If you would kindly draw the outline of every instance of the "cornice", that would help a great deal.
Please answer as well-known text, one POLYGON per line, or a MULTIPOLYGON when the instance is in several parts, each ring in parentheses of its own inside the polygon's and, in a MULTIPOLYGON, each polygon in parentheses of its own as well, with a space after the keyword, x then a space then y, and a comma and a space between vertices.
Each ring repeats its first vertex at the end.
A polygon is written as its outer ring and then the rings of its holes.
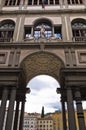
POLYGON ((3 43, 0 43, 0 49, 8 49, 6 48, 14 49, 12 48, 19 49, 28 49, 26 48, 30 49, 28 48, 33 49, 40 49, 42 45, 43 46, 44 46, 45 49, 53 48, 51 49, 60 48, 65 48, 63 49, 68 48, 81 48, 79 49, 84 48, 86 48, 86 42, 81 42, 83 43, 79 42, 81 43, 77 42, 47 42, 49 43, 45 42, 36 43, 26 42, 28 43, 22 42, 17 42, 13 43, 15 42, 11 43, 5 43, 7 42, 3 43))
POLYGON ((0 15, 5 15, 3 14, 7 15, 10 14, 8 15, 13 14, 13 15, 18 14, 25 15, 29 14, 33 15, 31 14, 56 14, 54 13, 58 14, 56 13, 62 14, 69 13, 67 14, 74 13, 86 13, 86 8, 84 9, 64 9, 50 10, 7 10, 9 11, 5 10, 0 10, 0 15))
POLYGON ((84 73, 86 77, 86 67, 81 68, 83 67, 74 67, 76 68, 72 67, 74 68, 70 67, 69 68, 65 68, 61 69, 61 71, 62 73, 71 74, 73 75, 74 72, 74 75, 78 73, 78 75, 82 73, 84 76, 84 73))
POLYGON ((1 72, 6 73, 19 73, 23 70, 20 68, 18 68, 14 67, 16 68, 12 67, 8 68, 10 67, 0 67, 0 73, 3 73, 1 72))

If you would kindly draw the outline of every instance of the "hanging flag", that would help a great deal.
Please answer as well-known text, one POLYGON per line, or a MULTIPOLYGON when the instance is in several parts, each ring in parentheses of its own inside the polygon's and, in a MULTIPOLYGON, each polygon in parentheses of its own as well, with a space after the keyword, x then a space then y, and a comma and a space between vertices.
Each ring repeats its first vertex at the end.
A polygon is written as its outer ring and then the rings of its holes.
POLYGON ((45 4, 46 0, 42 0, 42 8, 45 8, 45 4))

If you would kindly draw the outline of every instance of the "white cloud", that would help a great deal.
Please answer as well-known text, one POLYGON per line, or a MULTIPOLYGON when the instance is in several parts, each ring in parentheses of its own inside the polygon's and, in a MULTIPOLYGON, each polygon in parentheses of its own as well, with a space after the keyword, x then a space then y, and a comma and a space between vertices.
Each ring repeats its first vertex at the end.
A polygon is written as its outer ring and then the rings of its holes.
POLYGON ((60 94, 59 96, 56 92, 56 88, 59 87, 58 82, 53 78, 49 76, 41 75, 42 76, 38 76, 32 79, 29 83, 30 84, 28 84, 31 90, 31 93, 28 95, 27 96, 26 101, 27 99, 26 108, 25 106, 25 111, 30 112, 38 112, 40 113, 43 105, 45 109, 45 112, 54 112, 56 109, 57 111, 60 106, 61 108, 59 101, 60 103, 60 94))

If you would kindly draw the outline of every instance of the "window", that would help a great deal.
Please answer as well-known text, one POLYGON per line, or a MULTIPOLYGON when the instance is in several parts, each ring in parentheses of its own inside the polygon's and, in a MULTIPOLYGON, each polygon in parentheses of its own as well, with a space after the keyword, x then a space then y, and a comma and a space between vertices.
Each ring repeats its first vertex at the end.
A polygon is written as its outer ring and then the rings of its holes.
POLYGON ((37 23, 34 27, 34 36, 35 38, 39 38, 44 35, 44 37, 49 38, 51 35, 52 37, 52 27, 50 22, 46 20, 47 21, 37 23), (44 32, 44 33, 43 34, 43 32, 44 32))
MULTIPOLYGON (((48 39, 53 40, 53 39, 56 40, 62 40, 62 30, 61 32, 62 28, 61 25, 54 26, 54 24, 52 27, 52 23, 47 19, 39 19, 41 20, 36 21, 34 25, 30 26, 25 26, 24 31, 24 39, 25 41, 30 40, 31 40, 35 39, 36 40, 40 38, 44 38, 48 40, 48 39)), ((40 122, 41 124, 41 121, 40 122)))
MULTIPOLYGON (((44 0, 45 5, 58 5, 59 4, 59 0, 44 0)), ((28 5, 42 5, 42 0, 28 0, 28 5)))
POLYGON ((25 27, 24 32, 25 30, 24 35, 24 39, 27 38, 29 38, 31 35, 31 27, 27 27, 29 26, 25 27))
POLYGON ((13 21, 9 20, 5 21, 4 20, 1 24, 0 29, 0 41, 8 41, 8 42, 13 39, 13 35, 15 26, 15 23, 13 21))
POLYGON ((68 4, 72 4, 70 5, 75 4, 82 4, 83 3, 82 0, 67 0, 68 4))
POLYGON ((62 39, 61 26, 55 26, 54 29, 54 36, 59 39, 62 39))
POLYGON ((80 19, 76 19, 72 21, 72 29, 73 37, 75 38, 75 42, 76 41, 81 39, 81 41, 85 41, 84 40, 86 41, 86 20, 80 19))
POLYGON ((18 6, 19 5, 21 0, 5 0, 5 6, 15 6, 13 5, 18 6))

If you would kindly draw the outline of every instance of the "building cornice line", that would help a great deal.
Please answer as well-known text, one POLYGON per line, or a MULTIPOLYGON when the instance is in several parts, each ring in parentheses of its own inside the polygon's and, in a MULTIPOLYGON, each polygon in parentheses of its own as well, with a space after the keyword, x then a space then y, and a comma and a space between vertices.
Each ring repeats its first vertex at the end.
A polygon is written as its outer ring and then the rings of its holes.
POLYGON ((44 45, 45 49, 48 48, 68 48, 66 47, 70 48, 74 47, 75 48, 86 48, 86 42, 81 43, 80 41, 80 43, 76 42, 77 43, 73 42, 56 42, 58 43, 54 42, 50 43, 51 42, 47 43, 48 42, 43 43, 39 42, 41 43, 31 43, 27 42, 29 43, 22 42, 24 43, 20 42, 17 42, 13 43, 0 43, 0 48, 5 48, 3 49, 8 48, 15 48, 15 49, 19 48, 23 49, 21 48, 25 49, 30 48, 35 48, 33 49, 37 48, 40 49, 41 45, 44 45))
POLYGON ((21 15, 26 14, 24 15, 29 14, 47 14, 51 13, 49 14, 61 13, 59 14, 63 13, 61 14, 70 13, 68 14, 73 13, 86 13, 86 8, 84 9, 65 9, 51 10, 0 10, 0 13, 1 15, 6 14, 4 15, 9 14, 15 14, 13 15, 18 14, 23 14, 21 15))

